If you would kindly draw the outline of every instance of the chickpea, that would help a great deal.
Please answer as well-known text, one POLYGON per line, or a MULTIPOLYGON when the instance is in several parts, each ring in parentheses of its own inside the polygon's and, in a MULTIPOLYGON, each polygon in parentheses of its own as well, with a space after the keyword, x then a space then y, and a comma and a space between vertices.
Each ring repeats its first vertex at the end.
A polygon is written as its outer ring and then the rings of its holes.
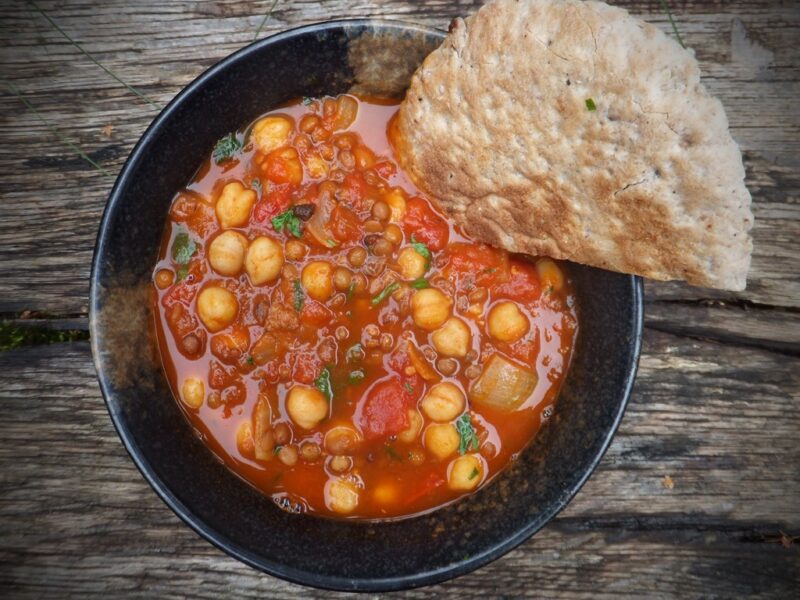
POLYGON ((235 276, 241 271, 248 244, 247 238, 239 232, 229 230, 224 232, 212 240, 209 247, 208 254, 208 259, 211 266, 218 274, 229 276, 235 276))
POLYGON ((238 309, 238 302, 235 296, 229 291, 221 287, 215 286, 211 286, 203 289, 198 296, 197 301, 197 309, 198 315, 203 323, 209 331, 213 333, 221 330, 230 325, 236 316, 238 309))
POLYGON ((285 423, 277 423, 274 428, 273 431, 275 443, 279 445, 283 445, 288 444, 291 440, 291 430, 289 426, 285 423))
POLYGON ((462 320, 457 317, 451 317, 437 330, 431 334, 431 340, 437 351, 444 356, 453 357, 465 357, 468 351, 471 341, 471 334, 468 325, 462 320))
POLYGON ((365 275, 361 273, 358 273, 354 275, 352 280, 355 284, 354 289, 354 293, 362 293, 367 289, 368 285, 368 281, 365 275))
POLYGON ((251 189, 246 189, 240 182, 236 181, 225 185, 216 203, 215 210, 218 221, 223 229, 227 229, 233 227, 240 227, 246 225, 248 222, 251 210, 256 200, 256 192, 251 189))
POLYGON ((336 289, 340 291, 347 291, 351 285, 352 279, 352 273, 346 267, 337 267, 333 273, 333 284, 336 289))
POLYGON ((343 473, 349 470, 352 466, 352 461, 350 457, 341 455, 337 455, 332 457, 329 462, 328 466, 330 470, 336 473, 343 473))
POLYGON ((274 281, 279 276, 284 264, 283 249, 277 241, 267 236, 258 236, 250 245, 245 258, 245 267, 250 280, 253 285, 260 285, 274 281))
POLYGON ((181 397, 186 405, 193 409, 199 409, 203 404, 205 397, 205 385, 203 381, 196 377, 189 377, 184 380, 181 390, 181 397))
POLYGON ((406 247, 400 253, 397 260, 401 275, 407 280, 412 280, 420 278, 425 274, 427 265, 427 260, 412 247, 406 247))
POLYGON ((388 220, 391 215, 391 210, 389 206, 386 202, 378 201, 373 204, 371 211, 372 216, 376 219, 380 221, 384 221, 388 220))
POLYGON ((315 128, 321 124, 320 118, 317 116, 312 114, 308 114, 303 116, 299 124, 299 128, 302 132, 307 133, 311 133, 315 128))
POLYGON ((358 268, 362 266, 366 260, 367 256, 367 251, 362 247, 353 247, 348 253, 347 257, 349 264, 355 268, 358 268))
POLYGON ((416 291, 412 298, 412 314, 415 324, 420 328, 431 331, 436 329, 445 323, 450 315, 452 301, 439 290, 435 288, 427 288, 416 291))
POLYGON ((545 293, 557 292, 562 289, 564 282, 564 277, 562 271, 554 261, 548 258, 538 259, 536 265, 536 269, 541 283, 542 289, 545 293))
POLYGON ((306 169, 310 177, 316 179, 321 179, 327 176, 329 170, 329 166, 321 156, 309 155, 305 159, 305 163, 306 169))
POLYGON ((402 220, 406 213, 406 195, 402 188, 395 187, 385 196, 385 200, 391 209, 392 216, 391 217, 392 221, 398 222, 402 220))
POLYGON ((437 459, 442 460, 456 452, 460 443, 460 436, 455 427, 450 423, 432 424, 425 429, 423 436, 423 442, 427 451, 434 455, 437 459))
POLYGON ((291 239, 286 241, 284 250, 285 258, 288 260, 298 261, 303 259, 308 251, 308 248, 302 241, 291 239))
POLYGON ((302 284, 309 296, 316 300, 323 302, 329 299, 333 292, 332 273, 333 270, 331 264, 326 261, 314 261, 304 266, 301 276, 302 284))
POLYGON ((463 392, 454 384, 449 382, 443 382, 435 385, 431 388, 422 400, 420 404, 420 408, 425 415, 433 421, 443 423, 451 421, 463 412, 466 402, 463 392))
POLYGON ((392 244, 384 238, 379 238, 372 245, 372 252, 377 256, 387 256, 393 253, 393 249, 392 244))
POLYGON ((255 448, 252 432, 252 427, 250 421, 244 421, 239 426, 236 433, 236 440, 237 448, 240 454, 247 457, 253 457, 255 448))
POLYGON ((294 124, 290 118, 279 116, 270 116, 260 119, 253 127, 251 136, 258 150, 265 154, 269 153, 288 144, 289 140, 294 124))
POLYGON ((448 486, 451 490, 467 491, 475 489, 481 481, 483 477, 484 467, 483 461, 477 455, 469 454, 457 458, 449 465, 448 486))
POLYGON ((292 445, 284 445, 279 449, 277 454, 278 458, 284 465, 289 466, 293 466, 297 463, 298 459, 298 451, 296 447, 292 445))
POLYGON ((420 414, 415 409, 409 409, 407 412, 408 416, 409 426, 403 431, 396 435, 401 442, 408 443, 412 443, 419 435, 423 425, 423 420, 420 414))
POLYGON ((321 455, 321 449, 318 443, 312 442, 304 442, 300 448, 300 455, 303 460, 307 462, 313 462, 319 459, 321 455))
POLYGON ((384 229, 384 225, 379 221, 374 219, 370 219, 364 222, 364 230, 368 233, 381 233, 384 229))
POLYGON ((342 514, 348 514, 353 512, 358 505, 359 499, 359 491, 353 483, 342 479, 333 479, 326 482, 324 490, 325 502, 327 508, 334 512, 342 514))
POLYGON ((293 146, 273 151, 266 158, 266 178, 274 183, 299 185, 302 181, 303 177, 303 166, 299 154, 293 146))
POLYGON ((489 312, 487 322, 490 335, 498 341, 513 342, 521 338, 529 330, 529 323, 527 318, 520 310, 515 303, 508 301, 504 301, 493 306, 489 312))
POLYGON ((325 434, 324 443, 324 447, 329 454, 338 455, 348 455, 352 454, 357 450, 361 440, 357 431, 350 426, 342 425, 331 429, 325 434))
POLYGON ((164 289, 168 287, 173 284, 174 278, 174 274, 172 270, 168 269, 161 269, 156 272, 155 279, 156 286, 160 289, 164 289))
POLYGON ((386 229, 384 232, 384 238, 389 242, 394 245, 401 243, 403 239, 403 234, 401 229, 397 225, 391 224, 386 227, 386 229))
POLYGON ((315 388, 299 385, 295 385, 289 392, 286 402, 286 409, 293 422, 303 429, 312 429, 328 416, 329 407, 326 399, 320 391, 315 388))

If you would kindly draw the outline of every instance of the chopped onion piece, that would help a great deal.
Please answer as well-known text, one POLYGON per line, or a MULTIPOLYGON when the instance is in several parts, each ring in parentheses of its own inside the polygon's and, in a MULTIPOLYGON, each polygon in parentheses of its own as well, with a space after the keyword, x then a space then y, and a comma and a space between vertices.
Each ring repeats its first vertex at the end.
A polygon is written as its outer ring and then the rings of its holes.
POLYGON ((271 460, 274 448, 274 436, 271 427, 271 408, 267 399, 264 395, 259 395, 253 414, 254 448, 256 460, 271 460))
POLYGON ((510 412, 518 408, 523 402, 529 398, 536 386, 538 379, 535 373, 514 363, 499 354, 494 354, 488 360, 484 366, 482 373, 472 386, 469 392, 469 398, 471 402, 500 410, 510 412))

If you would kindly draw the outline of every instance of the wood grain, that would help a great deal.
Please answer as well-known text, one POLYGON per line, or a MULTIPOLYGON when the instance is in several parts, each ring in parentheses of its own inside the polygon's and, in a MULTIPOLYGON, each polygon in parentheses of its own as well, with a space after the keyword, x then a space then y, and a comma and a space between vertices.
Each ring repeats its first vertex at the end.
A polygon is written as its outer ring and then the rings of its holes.
MULTIPOLYGON (((565 511, 533 539, 494 564, 444 585, 405 594, 414 598, 438 595, 469 597, 789 597, 800 588, 800 551, 790 536, 800 535, 800 115, 796 108, 800 90, 800 5, 787 0, 699 1, 670 2, 683 39, 697 53, 707 86, 724 101, 734 137, 742 147, 755 216, 753 264, 747 292, 736 294, 699 289, 676 283, 646 283, 646 340, 634 395, 620 430, 597 472, 565 511)), ((0 357, 0 597, 163 597, 330 597, 258 573, 221 553, 182 524, 145 483, 120 445, 98 391, 88 343, 19 348, 0 357)), ((112 182, 66 149, 16 97, 4 90, 0 98, 0 316, 18 325, 67 329, 86 328, 89 267, 98 223, 112 182), (35 311, 34 318, 18 318, 25 309, 35 311)), ((272 1, 47 1, 37 3, 101 62, 163 105, 207 67, 251 41, 272 1)), ((24 1, 14 0, 0 5, 0 70, 63 135, 115 174, 156 112, 85 58, 24 1)), ((445 28, 452 17, 474 11, 481 1, 279 0, 260 37, 299 25, 335 18, 361 16, 389 17, 445 28)), ((669 32, 670 26, 657 0, 616 2, 669 32)))
MULTIPOLYGON (((595 597, 703 595, 711 589, 718 598, 747 594, 765 597, 786 596, 800 581, 800 548, 779 545, 780 532, 800 534, 800 477, 779 465, 800 465, 796 434, 800 427, 800 374, 793 359, 757 349, 741 349, 649 331, 636 388, 624 422, 600 468, 565 511, 539 535, 496 563, 453 582, 408 595, 413 598, 440 591, 470 597, 492 593, 509 597, 556 595, 567 598, 590 594, 595 597), (674 480, 672 490, 663 485, 667 474, 674 480)), ((233 590, 240 596, 328 597, 260 574, 234 561, 191 532, 157 498, 127 456, 112 427, 95 381, 88 343, 22 349, 0 355, 0 387, 3 391, 4 415, 0 427, 0 588, 21 596, 104 596, 110 590, 144 596, 181 595, 216 599, 233 590)))

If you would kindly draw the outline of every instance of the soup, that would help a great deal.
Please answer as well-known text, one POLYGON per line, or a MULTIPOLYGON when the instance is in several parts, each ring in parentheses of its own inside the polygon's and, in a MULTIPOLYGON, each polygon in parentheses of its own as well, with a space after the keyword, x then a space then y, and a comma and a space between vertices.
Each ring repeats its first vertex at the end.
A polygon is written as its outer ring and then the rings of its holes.
POLYGON ((555 260, 514 256, 471 240, 398 170, 391 145, 393 101, 347 95, 298 101, 267 114, 221 140, 187 186, 173 200, 154 278, 154 307, 162 361, 177 400, 203 441, 231 469, 286 510, 340 518, 391 519, 429 511, 481 488, 513 460, 550 416, 569 363, 577 326, 575 301, 566 272, 555 260))

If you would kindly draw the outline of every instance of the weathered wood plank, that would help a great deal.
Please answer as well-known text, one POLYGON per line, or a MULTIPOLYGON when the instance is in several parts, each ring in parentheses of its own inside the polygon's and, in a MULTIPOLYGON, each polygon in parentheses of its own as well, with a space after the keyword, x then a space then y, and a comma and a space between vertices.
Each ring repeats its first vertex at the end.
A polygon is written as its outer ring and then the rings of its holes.
MULTIPOLYGON (((490 594, 520 597, 719 596, 787 597, 800 582, 800 548, 779 545, 780 532, 800 534, 800 482, 796 468, 800 461, 796 435, 800 427, 800 373, 795 359, 780 354, 689 340, 649 331, 634 396, 617 437, 600 467, 569 507, 544 531, 500 561, 454 582, 409 594, 419 598, 435 593, 474 597, 490 594), (675 481, 672 490, 663 485, 667 474, 675 481)), ((154 495, 128 458, 113 429, 96 385, 88 343, 22 349, 0 354, 0 396, 4 410, 0 430, 0 588, 17 597, 106 596, 109 589, 134 596, 251 597, 329 597, 258 574, 222 554, 183 525, 154 495)))
MULTIPOLYGON (((800 11, 795 3, 741 2, 675 2, 674 10, 684 41, 697 52, 709 86, 725 103, 734 135, 745 152, 748 180, 755 202, 755 254, 748 292, 736 295, 698 290, 675 284, 650 288, 659 298, 736 298, 767 305, 796 307, 800 289, 797 262, 800 251, 800 117, 794 107, 800 91, 800 50, 794 42, 800 35, 800 11)), ((90 258, 100 214, 112 182, 97 173, 63 147, 13 95, 0 96, 0 240, 0 314, 32 309, 67 315, 86 314, 90 258)), ((270 2, 107 2, 100 7, 86 0, 65 5, 54 2, 40 3, 58 23, 107 66, 163 104, 204 69, 251 40, 270 2)), ((114 173, 156 112, 134 96, 80 54, 24 2, 4 4, 0 21, 0 53, 4 73, 66 137, 80 144, 114 173), (115 127, 109 139, 101 130, 108 124, 115 127)), ((481 2, 365 2, 338 0, 322 3, 307 1, 279 2, 261 37, 292 26, 343 16, 379 16, 404 19, 444 27, 453 16, 470 12, 481 2)), ((617 3, 669 30, 658 1, 617 3)))

